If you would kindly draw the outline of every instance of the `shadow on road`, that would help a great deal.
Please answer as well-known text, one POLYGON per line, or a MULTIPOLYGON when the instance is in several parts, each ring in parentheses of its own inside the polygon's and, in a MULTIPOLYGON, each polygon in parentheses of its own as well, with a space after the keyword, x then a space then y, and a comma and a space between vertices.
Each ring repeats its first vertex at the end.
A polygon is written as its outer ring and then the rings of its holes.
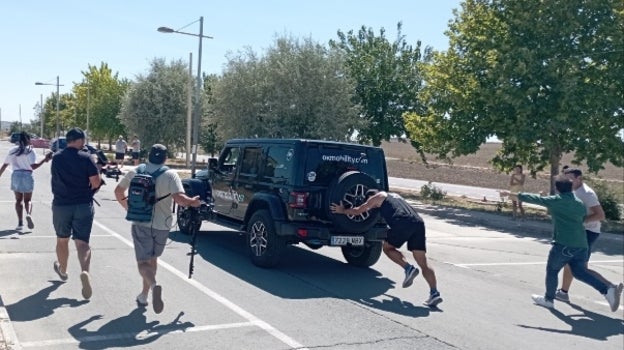
POLYGON ((32 232, 30 231, 19 231, 14 229, 10 229, 8 230, 4 230, 0 231, 0 239, 18 239, 21 237, 18 237, 27 234, 32 232), (17 236, 13 236, 11 235, 17 234, 17 236), (5 237, 7 236, 12 236, 10 237, 5 237))
POLYGON ((183 331, 195 325, 190 322, 180 322, 180 318, 185 314, 181 311, 174 320, 167 324, 162 324, 158 321, 146 322, 146 307, 138 307, 127 315, 110 321, 100 327, 94 331, 87 330, 85 327, 91 322, 102 319, 103 315, 95 315, 69 328, 68 331, 75 339, 79 341, 79 349, 85 349, 96 350, 123 347, 129 347, 145 345, 155 341, 164 335, 176 331, 183 331))
MULTIPOLYGON (((351 300, 359 304, 385 311, 415 317, 429 316, 430 308, 417 306, 388 295, 387 291, 394 287, 395 283, 373 268, 360 268, 296 246, 289 246, 279 265, 271 269, 263 269, 252 264, 247 254, 243 235, 230 231, 201 231, 198 237, 196 246, 198 255, 195 260, 200 257, 216 267, 273 295, 288 299, 333 298, 351 300)), ((169 238, 182 243, 189 243, 190 237, 177 232, 172 232, 169 238)))
POLYGON ((15 322, 21 322, 32 321, 52 315, 55 309, 66 306, 73 307, 77 307, 88 303, 88 300, 79 300, 67 298, 61 298, 49 299, 49 295, 64 283, 60 281, 49 281, 51 285, 34 294, 27 297, 13 304, 6 306, 8 312, 11 320, 15 322))
POLYGON ((580 312, 580 314, 570 315, 566 315, 555 309, 550 309, 551 313, 571 327, 569 330, 555 329, 551 328, 523 325, 518 326, 525 328, 564 334, 569 334, 599 340, 606 341, 609 337, 622 335, 624 331, 624 320, 611 318, 585 309, 577 305, 570 304, 571 307, 580 312))

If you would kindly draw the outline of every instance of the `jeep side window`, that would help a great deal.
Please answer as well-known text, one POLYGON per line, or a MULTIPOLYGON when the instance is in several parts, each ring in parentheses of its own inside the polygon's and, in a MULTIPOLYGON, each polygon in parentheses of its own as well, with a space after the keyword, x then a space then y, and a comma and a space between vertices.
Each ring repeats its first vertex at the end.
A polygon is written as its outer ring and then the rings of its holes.
POLYGON ((266 162, 263 175, 268 178, 270 178, 273 183, 287 183, 291 177, 294 150, 289 146, 270 146, 268 149, 266 162))
POLYGON ((262 149, 258 147, 251 148, 244 148, 243 156, 240 173, 243 174, 254 175, 258 174, 260 164, 260 160, 262 152, 262 149))
POLYGON ((222 153, 219 159, 219 170, 224 173, 232 173, 236 170, 236 166, 239 158, 240 150, 238 147, 227 147, 222 153))

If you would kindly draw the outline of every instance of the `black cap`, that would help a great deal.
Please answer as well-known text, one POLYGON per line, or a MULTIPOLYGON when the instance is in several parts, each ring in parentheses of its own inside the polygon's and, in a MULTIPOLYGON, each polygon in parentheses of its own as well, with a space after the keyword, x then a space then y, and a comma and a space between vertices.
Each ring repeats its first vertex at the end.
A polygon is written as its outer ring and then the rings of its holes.
POLYGON ((160 144, 154 144, 150 150, 148 157, 148 161, 153 164, 159 165, 164 163, 167 156, 167 149, 164 145, 160 144))
POLYGON ((77 127, 75 127, 71 129, 66 133, 66 140, 68 143, 71 142, 81 139, 85 139, 85 134, 83 130, 77 127))

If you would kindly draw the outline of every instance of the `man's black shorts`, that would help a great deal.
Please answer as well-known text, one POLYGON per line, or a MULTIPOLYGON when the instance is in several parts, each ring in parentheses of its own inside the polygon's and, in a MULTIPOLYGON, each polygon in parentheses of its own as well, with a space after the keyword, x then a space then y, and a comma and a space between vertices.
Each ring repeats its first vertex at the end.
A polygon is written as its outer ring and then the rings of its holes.
POLYGON ((139 158, 140 153, 138 152, 132 152, 132 159, 134 160, 138 160, 139 158))
POLYGON ((115 153, 115 159, 118 160, 123 160, 125 158, 125 154, 123 153, 115 153))
POLYGON ((393 225, 390 229, 387 236, 386 241, 388 243, 396 248, 400 248, 407 241, 407 246, 409 251, 417 250, 426 252, 426 247, 425 226, 423 221, 406 221, 404 222, 399 222, 393 225))

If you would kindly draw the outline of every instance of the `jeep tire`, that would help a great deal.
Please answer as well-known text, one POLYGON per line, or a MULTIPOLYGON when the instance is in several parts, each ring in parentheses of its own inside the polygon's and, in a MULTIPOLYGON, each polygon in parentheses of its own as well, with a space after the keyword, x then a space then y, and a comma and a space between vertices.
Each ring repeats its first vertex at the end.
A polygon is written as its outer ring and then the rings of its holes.
POLYGON ((360 267, 369 267, 375 264, 379 259, 381 255, 382 249, 382 242, 367 242, 365 245, 360 247, 356 246, 345 246, 341 247, 342 253, 345 259, 349 264, 360 267))
MULTIPOLYGON (((378 185, 371 177, 363 173, 356 171, 349 171, 341 175, 336 182, 331 185, 329 189, 329 203, 327 203, 328 211, 330 203, 338 203, 342 202, 347 208, 359 206, 365 202, 365 195, 367 190, 372 189, 377 189, 378 185)), ((369 230, 379 221, 380 213, 376 210, 372 210, 355 217, 350 217, 346 215, 329 213, 329 216, 338 231, 346 233, 361 233, 369 230)))
POLYGON ((252 261, 256 266, 267 268, 275 266, 280 260, 286 249, 286 244, 285 240, 277 235, 270 213, 266 210, 259 210, 252 215, 247 226, 246 244, 252 261))
POLYGON ((177 206, 177 222, 179 229, 180 233, 187 235, 191 234, 192 229, 196 229, 198 233, 201 226, 201 221, 196 222, 192 224, 192 209, 188 208, 177 206))

